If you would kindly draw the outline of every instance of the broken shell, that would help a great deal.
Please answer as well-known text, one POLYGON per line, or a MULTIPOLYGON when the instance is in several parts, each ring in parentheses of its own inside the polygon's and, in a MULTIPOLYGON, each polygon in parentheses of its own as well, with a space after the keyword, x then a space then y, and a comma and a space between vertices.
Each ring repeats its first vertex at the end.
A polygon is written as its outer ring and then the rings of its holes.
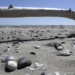
POLYGON ((10 51, 12 49, 9 48, 4 51, 5 52, 10 51))
POLYGON ((59 46, 58 45, 57 50, 61 50, 65 47, 62 46, 59 46))
POLYGON ((8 46, 8 48, 11 48, 11 46, 8 46))
POLYGON ((19 48, 15 48, 15 50, 19 50, 19 48))
POLYGON ((13 61, 15 60, 15 57, 13 56, 8 56, 4 58, 3 57, 2 62, 13 61))
POLYGON ((17 69, 17 63, 14 61, 7 61, 5 66, 7 70, 8 69, 9 71, 13 71, 17 69))
POLYGON ((38 67, 43 66, 43 64, 35 63, 36 67, 37 65, 38 67))
POLYGON ((72 54, 72 51, 68 50, 63 50, 65 51, 60 52, 60 55, 64 56, 68 56, 72 54))
POLYGON ((34 45, 34 48, 39 49, 40 49, 40 46, 36 45, 34 45))

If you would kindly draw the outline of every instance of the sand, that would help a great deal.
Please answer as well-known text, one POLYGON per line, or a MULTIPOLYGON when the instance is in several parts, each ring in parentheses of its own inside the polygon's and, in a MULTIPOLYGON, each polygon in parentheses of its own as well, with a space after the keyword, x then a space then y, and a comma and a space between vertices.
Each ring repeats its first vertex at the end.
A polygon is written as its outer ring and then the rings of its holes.
POLYGON ((72 47, 71 44, 74 43, 75 43, 75 36, 73 36, 69 38, 68 36, 70 35, 74 35, 75 31, 75 26, 21 26, 17 27, 13 26, 14 27, 10 26, 12 27, 8 26, 5 26, 7 27, 1 27, 0 30, 0 74, 3 75, 26 75, 31 73, 31 75, 41 75, 42 72, 45 72, 45 75, 54 75, 55 72, 59 72, 60 74, 61 75, 74 75, 75 73, 75 47, 72 47), (18 59, 25 56, 25 57, 29 58, 32 62, 32 65, 26 68, 25 68, 18 70, 18 69, 12 72, 7 72, 5 69, 5 63, 2 62, 2 60, 5 56, 9 56, 7 55, 11 55, 15 56, 15 61, 18 62, 18 59), (58 54, 63 50, 57 51, 59 50, 55 49, 55 47, 50 45, 50 43, 55 43, 58 42, 65 42, 65 44, 61 44, 64 46, 64 50, 69 50, 73 51, 72 55, 68 56, 58 56, 58 54), (35 68, 35 63, 43 64, 44 65, 36 68, 35 68), (6 52, 4 52, 7 48, 8 50, 8 46, 11 46, 11 50, 6 52), (19 44, 16 44, 14 47, 13 44, 14 41, 19 41, 19 44), (35 50, 34 45, 40 46, 40 49, 36 49, 35 50), (36 54, 37 55, 30 54, 30 52, 35 52, 36 54), (17 47, 20 49, 15 50, 16 48, 17 47), (13 31, 13 33, 12 34, 9 32, 13 31), (8 40, 7 37, 10 36, 10 37, 8 40), (35 70, 31 70, 32 67, 35 70), (55 39, 55 36, 59 36, 57 37, 55 39), (14 38, 12 37, 15 36, 14 38), (1 38, 4 37, 3 39, 1 38))

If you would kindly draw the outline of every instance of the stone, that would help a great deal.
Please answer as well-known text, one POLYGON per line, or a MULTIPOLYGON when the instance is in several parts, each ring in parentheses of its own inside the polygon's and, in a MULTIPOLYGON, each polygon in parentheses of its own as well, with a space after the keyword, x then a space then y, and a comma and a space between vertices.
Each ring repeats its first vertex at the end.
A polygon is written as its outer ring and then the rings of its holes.
POLYGON ((41 75, 45 75, 45 72, 42 72, 41 75))
POLYGON ((36 53, 34 52, 30 52, 30 54, 36 55, 36 53))
POLYGON ((19 59, 18 64, 18 69, 21 69, 31 65, 32 64, 31 60, 25 57, 23 57, 19 59))
POLYGON ((14 61, 7 61, 5 67, 7 69, 10 71, 13 71, 17 69, 17 63, 14 61))

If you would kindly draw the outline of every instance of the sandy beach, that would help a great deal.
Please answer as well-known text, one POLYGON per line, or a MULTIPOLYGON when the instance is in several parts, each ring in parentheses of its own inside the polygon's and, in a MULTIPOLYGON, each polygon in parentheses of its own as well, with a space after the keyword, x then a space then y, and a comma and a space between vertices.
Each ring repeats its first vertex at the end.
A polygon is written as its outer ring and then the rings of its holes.
POLYGON ((71 75, 75 75, 75 26, 65 26, 59 25, 61 26, 55 26, 51 25, 53 26, 0 26, 0 74, 2 75, 44 75, 44 74, 41 74, 44 72, 45 74, 45 75, 71 75), (7 56, 9 55, 13 55, 15 57, 15 61, 18 63, 19 58, 24 57, 25 57, 29 58, 32 62, 31 66, 29 66, 19 70, 17 68, 15 71, 9 72, 5 70, 5 64, 7 63, 3 62, 2 63, 2 59, 7 56), (67 56, 63 56, 59 55, 61 51, 63 51, 64 50, 68 50, 72 51, 73 53, 71 55, 67 56), (56 43, 61 43, 64 48, 63 47, 63 50, 58 50, 54 47, 55 42, 56 43), (36 54, 30 54, 30 52, 34 52, 36 54), (10 50, 4 51, 9 48, 7 47, 10 47, 10 50), (35 46, 39 46, 40 47, 36 49, 35 46), (40 65, 36 65, 37 62, 40 65))

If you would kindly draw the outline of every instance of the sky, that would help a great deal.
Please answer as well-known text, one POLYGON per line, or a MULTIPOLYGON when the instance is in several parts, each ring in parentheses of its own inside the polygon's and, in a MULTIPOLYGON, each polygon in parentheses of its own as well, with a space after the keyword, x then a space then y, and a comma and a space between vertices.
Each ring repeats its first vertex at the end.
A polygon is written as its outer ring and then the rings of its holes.
MULTIPOLYGON (((75 20, 67 18, 59 17, 52 17, 48 16, 50 17, 25 17, 11 18, 0 18, 0 25, 75 25, 75 20)), ((8 7, 11 3, 13 6, 20 7, 32 7, 47 8, 56 8, 69 9, 70 8, 75 11, 75 0, 0 0, 0 7, 8 7)))

